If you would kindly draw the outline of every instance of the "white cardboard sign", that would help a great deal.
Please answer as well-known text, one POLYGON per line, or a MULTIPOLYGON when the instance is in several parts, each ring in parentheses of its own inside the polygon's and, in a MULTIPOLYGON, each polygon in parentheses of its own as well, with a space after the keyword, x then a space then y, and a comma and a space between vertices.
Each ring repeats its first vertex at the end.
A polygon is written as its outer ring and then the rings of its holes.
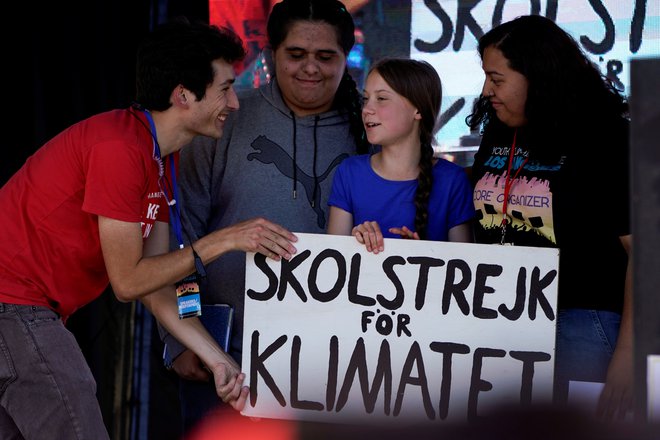
POLYGON ((558 281, 558 249, 386 239, 384 252, 374 256, 352 237, 298 233, 297 254, 289 261, 276 262, 254 253, 247 253, 245 312, 242 369, 248 376, 245 383, 250 386, 250 396, 242 414, 257 417, 330 422, 404 420, 440 422, 450 420, 467 421, 498 404, 548 403, 551 399, 554 362, 557 285, 558 281))

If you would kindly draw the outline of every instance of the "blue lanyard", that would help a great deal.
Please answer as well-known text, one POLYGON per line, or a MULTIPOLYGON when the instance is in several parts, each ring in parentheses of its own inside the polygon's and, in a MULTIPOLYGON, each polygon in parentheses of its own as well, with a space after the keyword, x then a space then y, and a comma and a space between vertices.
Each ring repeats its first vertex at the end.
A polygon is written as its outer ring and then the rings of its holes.
POLYGON ((165 179, 160 149, 157 139, 155 124, 149 110, 143 110, 146 117, 149 122, 154 146, 154 157, 161 165, 159 172, 160 174, 158 183, 161 191, 166 199, 169 209, 173 229, 179 244, 179 249, 184 247, 182 235, 181 215, 179 206, 177 202, 178 196, 178 189, 176 181, 176 171, 173 157, 169 155, 164 159, 170 164, 170 168, 172 193, 170 198, 168 195, 166 186, 160 183, 165 179))

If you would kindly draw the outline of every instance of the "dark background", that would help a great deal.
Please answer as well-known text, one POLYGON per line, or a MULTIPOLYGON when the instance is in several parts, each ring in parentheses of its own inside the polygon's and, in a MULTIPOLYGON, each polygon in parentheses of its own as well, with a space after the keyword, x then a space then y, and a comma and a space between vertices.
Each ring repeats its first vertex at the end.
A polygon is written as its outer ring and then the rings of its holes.
MULTIPOLYGON (((96 113, 128 106, 134 97, 135 56, 138 44, 154 25, 183 14, 192 20, 208 21, 208 0, 115 0, 109 1, 67 2, 55 1, 13 3, 4 15, 2 61, 5 100, 0 158, 0 186, 4 184, 41 145, 67 127, 96 113)), ((154 318, 136 310, 136 304, 119 304, 109 288, 100 298, 76 312, 66 324, 75 335, 97 381, 97 393, 111 437, 117 439, 140 438, 179 439, 179 417, 175 377, 163 369, 160 359, 162 346, 150 322, 154 318), (141 349, 148 350, 152 358, 148 393, 139 390, 140 383, 145 386, 144 377, 135 376, 134 370, 140 361, 132 355, 141 349)))
POLYGON ((11 7, 17 10, 4 15, 6 28, 15 17, 28 18, 22 22, 12 24, 14 31, 3 30, 3 68, 5 80, 6 104, 4 122, 2 156, 0 163, 0 184, 4 184, 32 153, 46 141, 71 124, 96 113, 128 105, 133 97, 136 46, 153 25, 178 15, 208 21, 208 6, 206 0, 115 0, 111 1, 67 2, 56 1, 42 2, 26 2, 11 7))

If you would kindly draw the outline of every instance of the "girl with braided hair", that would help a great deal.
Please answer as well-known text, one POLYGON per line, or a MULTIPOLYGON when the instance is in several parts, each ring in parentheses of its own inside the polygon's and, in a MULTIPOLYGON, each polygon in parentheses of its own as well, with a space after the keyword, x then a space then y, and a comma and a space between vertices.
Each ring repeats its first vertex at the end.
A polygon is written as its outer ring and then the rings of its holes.
POLYGON ((385 58, 372 67, 367 78, 363 98, 362 119, 369 143, 380 146, 379 152, 351 157, 342 162, 335 173, 329 202, 330 210, 328 233, 339 235, 352 235, 371 252, 377 253, 384 250, 384 238, 401 238, 443 241, 472 242, 470 223, 474 216, 471 187, 467 175, 461 167, 444 159, 434 158, 432 142, 442 96, 440 77, 428 62, 401 58, 385 58))

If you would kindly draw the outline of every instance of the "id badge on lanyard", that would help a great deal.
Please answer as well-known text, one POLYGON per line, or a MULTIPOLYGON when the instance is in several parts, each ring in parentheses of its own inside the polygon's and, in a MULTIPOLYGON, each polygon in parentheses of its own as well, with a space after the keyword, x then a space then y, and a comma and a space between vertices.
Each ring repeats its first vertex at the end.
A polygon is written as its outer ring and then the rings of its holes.
MULTIPOLYGON (((177 299, 179 319, 182 319, 201 315, 200 279, 206 275, 202 261, 190 244, 194 259, 196 271, 192 274, 175 283, 177 299)), ((167 185, 161 185, 161 190, 167 202, 169 208, 171 223, 179 244, 179 248, 184 248, 182 233, 182 226, 180 209, 177 203, 178 196, 177 191, 176 172, 174 160, 170 155, 165 158, 170 164, 171 188, 167 188, 167 185)), ((151 132, 154 144, 154 158, 162 163, 160 148, 157 139, 155 125, 151 114, 145 110, 144 113, 150 124, 151 128, 151 132)), ((159 178, 159 186, 163 180, 167 181, 164 177, 164 167, 160 166, 161 174, 159 178)))
POLYGON ((176 289, 178 308, 178 314, 180 319, 201 315, 201 303, 199 283, 199 274, 196 272, 175 283, 176 289))
MULTIPOLYGON (((175 283, 177 299, 179 319, 198 316, 202 314, 200 290, 200 282, 201 278, 205 277, 206 273, 200 257, 197 254, 191 244, 191 248, 195 264, 196 271, 190 275, 175 283)), ((176 202, 177 194, 177 190, 175 174, 174 159, 167 157, 171 165, 172 187, 172 191, 175 198, 172 199, 174 203, 168 203, 169 205, 173 228, 179 244, 180 249, 184 247, 182 235, 182 225, 179 206, 176 202)))

